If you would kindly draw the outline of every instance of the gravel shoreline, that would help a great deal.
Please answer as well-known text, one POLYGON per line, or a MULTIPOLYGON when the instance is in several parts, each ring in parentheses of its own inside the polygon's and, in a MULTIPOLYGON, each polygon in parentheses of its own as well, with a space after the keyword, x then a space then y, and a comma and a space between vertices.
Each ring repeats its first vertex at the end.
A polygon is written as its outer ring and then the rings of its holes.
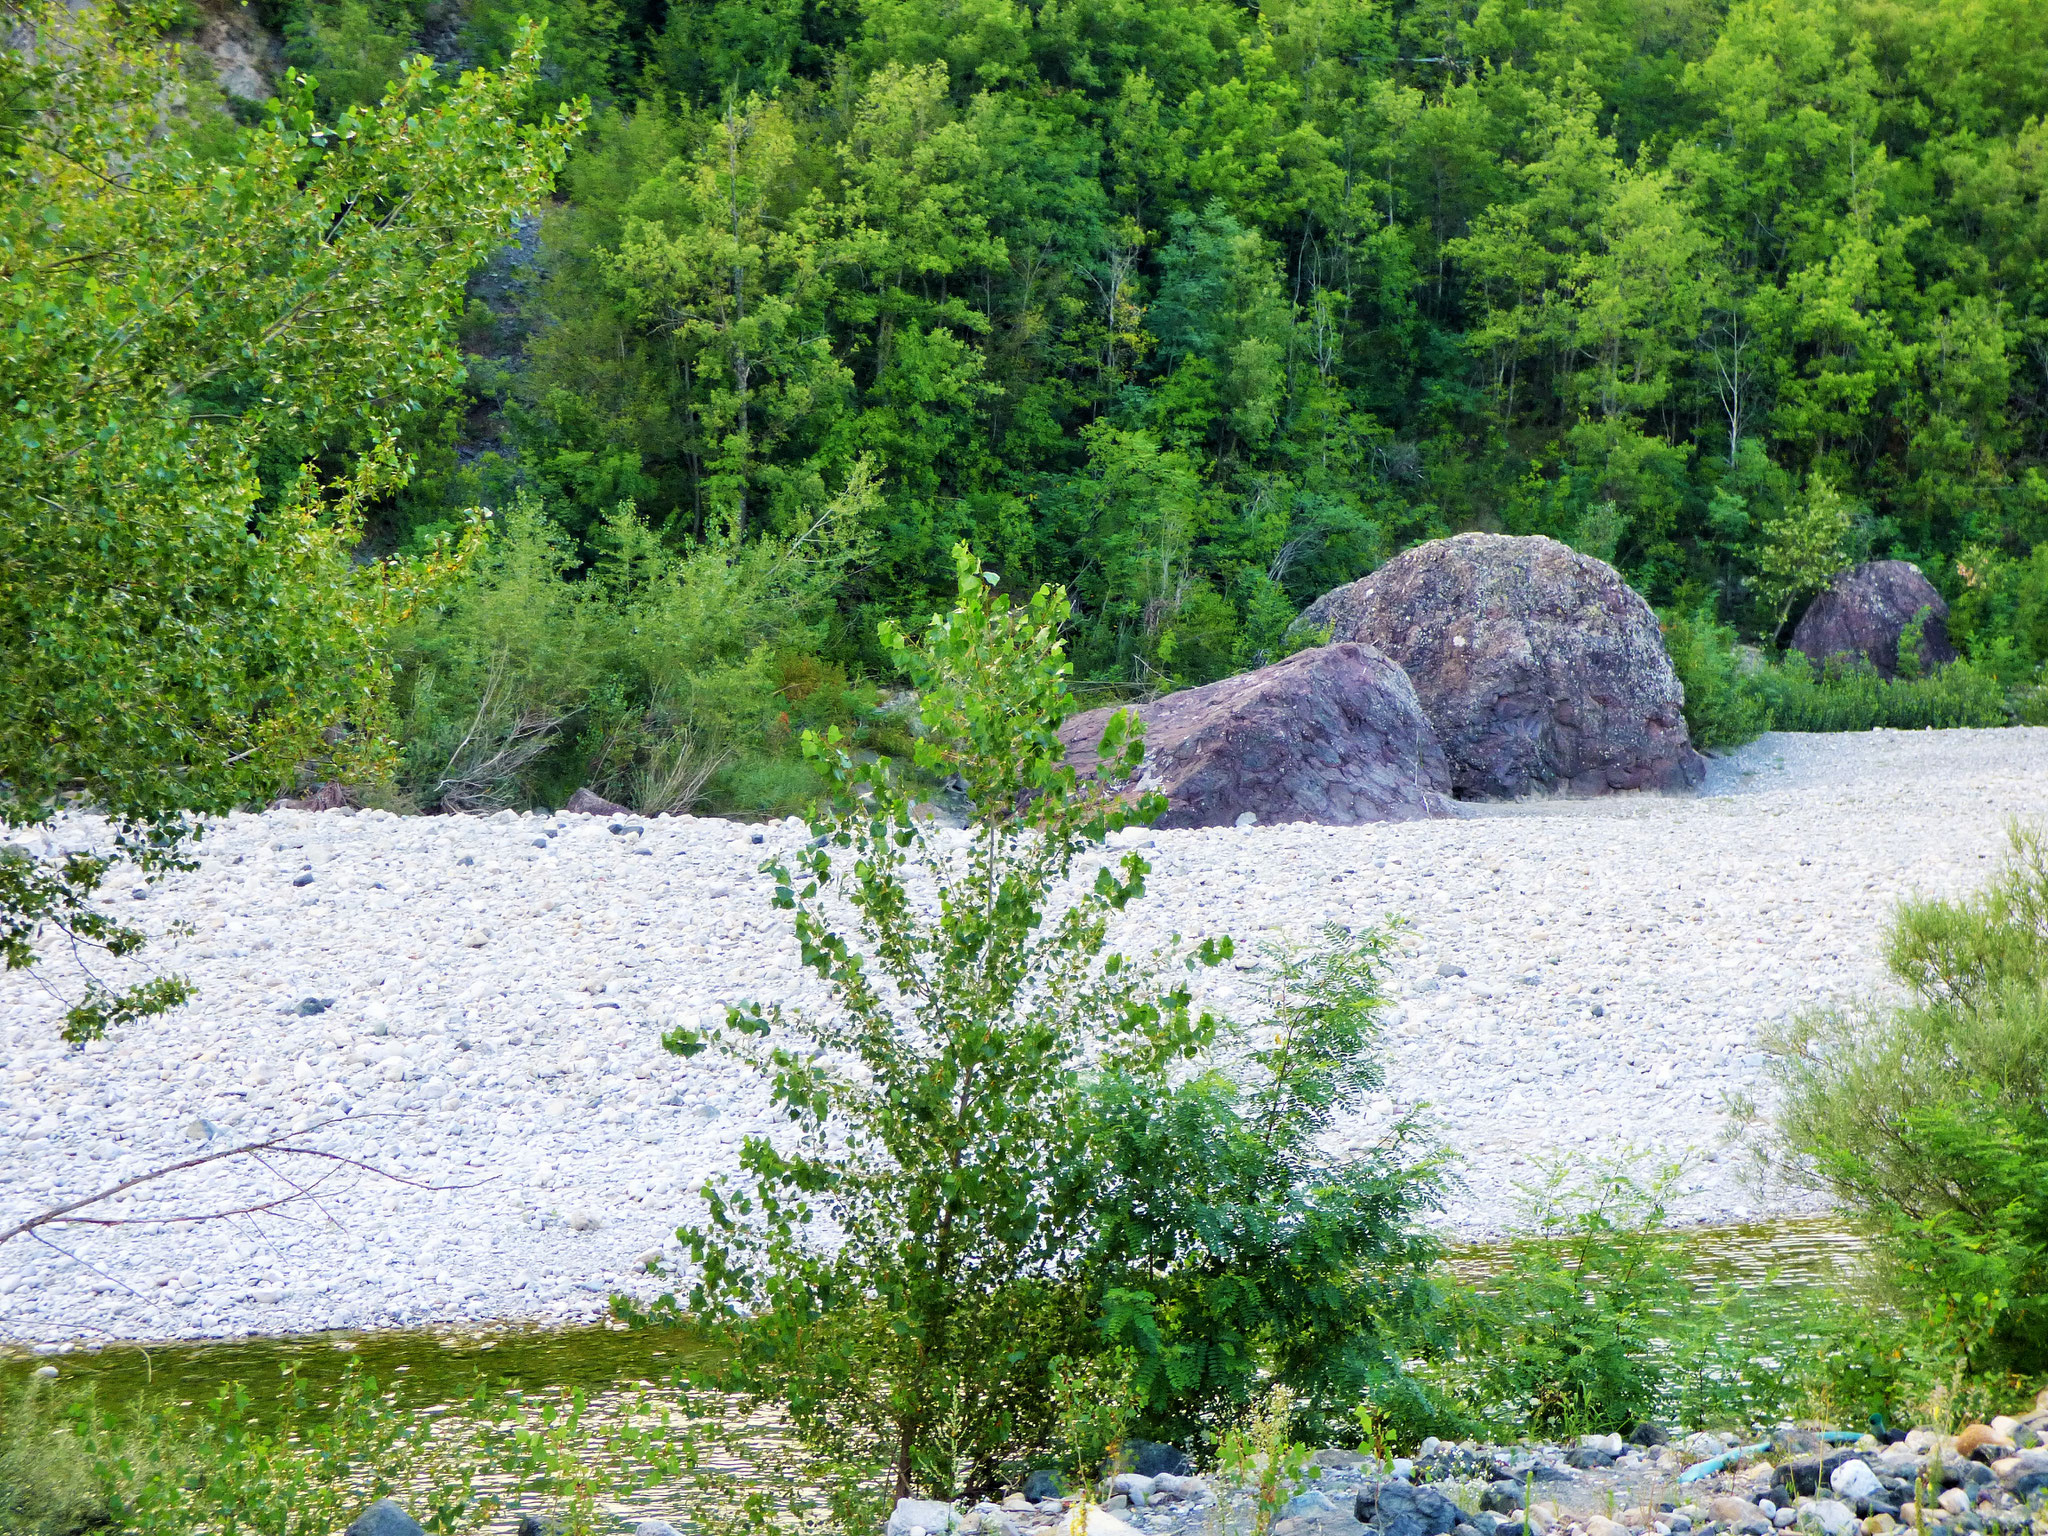
MULTIPOLYGON (((430 818, 276 812, 227 818, 199 844, 201 868, 119 903, 120 915, 163 937, 147 958, 196 982, 195 1003, 80 1054, 57 1042, 61 1003, 26 975, 0 976, 0 1224, 150 1166, 335 1116, 322 1145, 369 1159, 427 1189, 339 1170, 311 1201, 230 1222, 65 1232, 65 1254, 23 1238, 0 1248, 0 1339, 27 1343, 590 1317, 614 1290, 655 1291, 643 1265, 699 1207, 690 1189, 734 1162, 742 1134, 771 1126, 759 1086, 706 1056, 684 1062, 659 1051, 660 1029, 741 999, 816 998, 756 865, 802 831, 689 818, 430 818)), ((1758 1029, 1803 1008, 1879 986, 1877 940, 1898 897, 1968 890, 1996 863, 2008 819, 2048 814, 2048 728, 1767 738, 1714 763, 1703 794, 1460 806, 1451 819, 1345 828, 1287 826, 1144 834, 1157 872, 1120 945, 1139 952, 1172 935, 1233 934, 1246 964, 1261 942, 1304 938, 1318 922, 1406 919, 1386 1040, 1387 1089, 1353 1109, 1338 1142, 1362 1147, 1419 1103, 1459 1155, 1462 1184, 1441 1221, 1462 1238, 1505 1231, 1541 1156, 1637 1152, 1688 1163, 1677 1210, 1683 1220, 1732 1221, 1810 1209, 1810 1200, 1756 1182, 1742 1150, 1724 1142, 1730 1100, 1759 1089, 1758 1029)), ((229 1209, 280 1190, 257 1171, 216 1167, 185 1177, 143 1210, 229 1209)), ((1214 1001, 1246 999, 1253 976, 1223 975, 1214 1001)))

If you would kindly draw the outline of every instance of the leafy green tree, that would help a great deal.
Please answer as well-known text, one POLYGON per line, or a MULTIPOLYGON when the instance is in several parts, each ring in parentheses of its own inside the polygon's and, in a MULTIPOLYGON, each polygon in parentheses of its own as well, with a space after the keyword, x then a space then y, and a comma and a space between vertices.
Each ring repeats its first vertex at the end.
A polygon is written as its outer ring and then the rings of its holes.
MULTIPOLYGON (((1109 920, 1143 890, 1148 865, 1136 851, 1098 865, 1093 881, 1054 914, 1054 895, 1111 831, 1160 811, 1156 797, 1129 803, 1075 778, 1056 730, 1068 710, 1060 634, 1069 614, 1064 596, 1042 589, 1020 608, 995 595, 965 546, 956 552, 958 606, 932 621, 920 645, 891 625, 883 638, 919 690, 919 766, 962 776, 976 819, 963 838, 918 817, 889 762, 857 763, 831 736, 806 742, 830 766, 837 795, 813 820, 819 842, 794 861, 771 860, 778 906, 791 911, 805 961, 833 991, 830 1013, 735 1008, 720 1034, 748 1043, 800 1137, 790 1149, 750 1137, 741 1155, 749 1189, 708 1188, 709 1222, 686 1234, 700 1271, 689 1308, 730 1335, 747 1386, 787 1402, 798 1430, 837 1456, 889 1469, 895 1493, 955 1494, 955 1463, 967 1464, 970 1492, 992 1488, 1011 1455, 1046 1443, 1051 1427, 1046 1375, 1054 1356, 1080 1354, 1089 1320, 1074 1309, 1073 1256, 1088 1240, 1092 1206, 1058 1198, 1081 1160, 1090 1066, 1100 1063, 1151 1078, 1202 1043, 1210 1027, 1184 986, 1163 987, 1108 946, 1109 920), (837 1242, 822 1242, 816 1217, 829 1219, 837 1242), (937 896, 929 915, 916 892, 937 896)), ((1121 712, 1104 732, 1103 759, 1118 779, 1135 771, 1142 749, 1121 712)), ((688 1055, 705 1041, 679 1033, 668 1044, 688 1055)))
POLYGON ((1826 476, 1817 472, 1809 477, 1806 492, 1799 504, 1780 517, 1766 521, 1762 530, 1765 541, 1757 557, 1759 589, 1774 612, 1771 634, 1782 628, 1795 602, 1823 588, 1846 565, 1853 508, 1826 476))
MULTIPOLYGON (((712 1037, 756 1063, 797 1134, 783 1145, 749 1139, 740 1182, 708 1188, 709 1221, 683 1233, 699 1269, 686 1308, 730 1347, 733 1363, 714 1383, 786 1404, 805 1443, 849 1469, 848 1494, 876 1471, 894 1496, 988 1492, 1059 1441, 1053 1379, 1072 1362, 1127 1351, 1144 1426, 1178 1434, 1219 1410, 1245 1406, 1263 1376, 1278 1375, 1318 1413, 1345 1412, 1362 1391, 1413 1396, 1389 1337, 1418 1307, 1434 1246, 1413 1224, 1442 1186, 1409 1127, 1368 1157, 1335 1160, 1317 1148, 1340 1105, 1380 1079, 1373 1059, 1381 936, 1331 933, 1311 956, 1276 956, 1271 1015, 1249 1030, 1222 1030, 1181 981, 1109 946, 1111 923, 1143 891, 1148 865, 1136 850, 1113 858, 1101 845, 1114 830, 1159 814, 1159 797, 1116 793, 1141 765, 1142 745, 1123 711, 1104 728, 1099 778, 1078 782, 1057 732, 1072 707, 1060 638, 1069 608, 1051 588, 1011 608, 963 545, 956 551, 957 603, 915 642, 892 624, 883 635, 919 692, 918 766, 963 780, 973 820, 956 835, 917 815, 890 763, 858 763, 831 735, 806 741, 834 775, 835 803, 813 813, 814 842, 801 856, 764 865, 834 1006, 819 1014, 737 1007, 712 1037)), ((1190 971, 1230 958, 1228 937, 1205 939, 1180 958, 1190 971)), ((713 1042, 691 1030, 666 1041, 685 1055, 713 1042)))
MULTIPOLYGON (((0 679, 14 704, 0 724, 0 816, 12 827, 38 827, 69 803, 107 817, 103 849, 53 862, 12 853, 0 867, 0 931, 10 969, 34 964, 45 928, 129 952, 140 940, 88 903, 117 857, 160 873, 194 829, 188 818, 268 798, 313 760, 363 772, 389 759, 382 637, 459 553, 445 546, 424 561, 356 561, 364 502, 404 479, 394 437, 403 421, 449 391, 461 374, 452 334, 463 278, 545 189, 576 123, 571 112, 526 129, 513 116, 534 75, 536 39, 521 40, 507 69, 439 90, 426 60, 412 61, 384 104, 320 123, 302 84, 236 140, 225 162, 204 160, 188 145, 177 56, 160 41, 161 11, 26 3, 9 12, 38 45, 0 54, 0 97, 11 104, 0 160, 0 369, 9 406, 0 435, 0 679), (361 447, 338 476, 323 477, 310 460, 328 447, 361 447), (307 466, 267 487, 258 473, 264 460, 307 466)), ((171 982, 121 992, 93 980, 65 1026, 75 1040, 183 995, 171 982)))

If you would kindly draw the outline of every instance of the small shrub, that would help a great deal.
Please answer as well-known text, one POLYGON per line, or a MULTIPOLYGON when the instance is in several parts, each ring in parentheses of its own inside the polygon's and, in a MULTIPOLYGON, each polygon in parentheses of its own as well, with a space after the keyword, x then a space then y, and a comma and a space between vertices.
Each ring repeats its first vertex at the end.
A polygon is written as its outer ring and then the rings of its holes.
POLYGON ((1727 750, 1752 740, 1770 726, 1769 709, 1755 675, 1756 665, 1745 665, 1732 627, 1717 622, 1709 606, 1692 612, 1672 611, 1661 615, 1666 646, 1684 693, 1684 715, 1693 746, 1704 751, 1727 750))
POLYGON ((820 782, 797 760, 791 714, 848 720, 863 698, 839 672, 804 653, 823 636, 829 589, 872 492, 863 470, 857 470, 801 551, 772 541, 671 549, 622 503, 592 538, 600 557, 581 571, 574 543, 529 494, 516 499, 468 580, 410 626, 402 646, 400 789, 422 808, 467 811, 506 805, 558 805, 582 784, 649 814, 691 809, 700 800, 738 811, 786 811, 820 782))
POLYGON ((1665 1223, 1665 1200, 1675 1169, 1646 1182, 1619 1164, 1576 1172, 1560 1164, 1550 1169, 1545 1184, 1529 1191, 1529 1231, 1509 1243, 1505 1265, 1461 1299, 1459 1387, 1486 1421, 1526 1426, 1544 1435, 1625 1432, 1657 1412, 1665 1390, 1665 1351, 1658 1346, 1666 1313, 1691 1299, 1679 1240, 1665 1223))
POLYGON ((73 1432, 70 1407, 49 1384, 31 1378, 0 1400, 0 1530, 12 1536, 70 1536, 107 1525, 108 1505, 95 1478, 91 1459, 80 1437, 73 1432))
MULTIPOLYGON (((1114 829, 1159 814, 1155 795, 1131 805, 1073 776, 1057 728, 1073 708, 1060 634, 1070 615, 1063 594, 1043 588, 1021 609, 995 596, 964 545, 957 552, 959 601, 917 644, 888 624, 881 633, 917 688, 919 768, 960 778, 973 814, 964 835, 918 820, 892 763, 855 760, 837 732, 804 740, 832 780, 833 801, 813 814, 814 844, 796 859, 764 866, 835 1009, 817 1015, 734 1008, 715 1039, 764 1073, 796 1132, 786 1143, 747 1142, 741 1180, 707 1188, 708 1221, 682 1233, 700 1270, 687 1299, 663 1297, 645 1318, 695 1317, 725 1343, 731 1363, 704 1383, 783 1410, 805 1448, 840 1470, 831 1482, 842 1519, 874 1496, 985 1494, 1074 1435, 1055 1390, 1055 1361, 1070 1375, 1104 1353, 1125 1352, 1140 1421, 1186 1430, 1213 1405, 1241 1409, 1270 1376, 1322 1404, 1352 1404, 1375 1372, 1397 1375, 1377 1314, 1400 1304, 1435 1248, 1410 1223, 1436 1188, 1434 1169, 1383 1156, 1341 1163, 1316 1145, 1338 1102, 1371 1078, 1377 935, 1279 969, 1283 1013, 1242 1036, 1196 1008, 1187 984, 1109 948, 1110 923, 1143 892, 1149 867, 1135 850, 1101 862, 1090 882, 1068 880, 1114 829)), ((1133 770, 1143 754, 1129 715, 1118 713, 1104 732, 1103 761, 1133 770)), ((1229 958, 1227 937, 1182 958, 1191 969, 1229 958)), ((691 1055, 713 1042, 678 1031, 665 1043, 691 1055)))
POLYGON ((1218 1471, 1226 1489, 1251 1506, 1253 1536, 1268 1536, 1277 1515, 1294 1494, 1311 1458, 1312 1448, 1292 1438, 1294 1399, 1284 1384, 1274 1386, 1245 1415, 1242 1422, 1223 1435, 1218 1456, 1218 1471))
POLYGON ((1866 661, 1850 662, 1837 656, 1818 669, 1802 653, 1790 652, 1779 662, 1759 669, 1754 678, 1767 708, 1772 730, 1817 732, 1865 731, 1876 728, 1911 729, 2002 726, 2008 721, 2005 692, 1996 675, 1978 663, 1960 660, 1923 677, 1885 679, 1866 661))
POLYGON ((2014 830, 2008 864, 1984 892, 1959 901, 1915 900, 1901 905, 1886 946, 1887 967, 1909 994, 1905 1003, 1810 1015, 1780 1032, 1771 1043, 1782 1099, 1777 1132, 1809 1176, 1873 1230, 1876 1274, 1900 1310, 1921 1376, 2048 1371, 2048 990, 2048 854, 2039 831, 2014 830))

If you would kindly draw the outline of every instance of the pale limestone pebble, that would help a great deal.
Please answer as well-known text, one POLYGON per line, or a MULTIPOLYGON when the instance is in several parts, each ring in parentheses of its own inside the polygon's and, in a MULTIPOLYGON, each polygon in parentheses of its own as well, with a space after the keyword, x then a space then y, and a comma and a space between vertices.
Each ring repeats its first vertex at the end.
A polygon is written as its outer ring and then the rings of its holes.
MULTIPOLYGON (((322 1190, 320 1218, 71 1233, 81 1264, 27 1243, 0 1250, 0 1338, 175 1336, 377 1323, 597 1316, 614 1289, 649 1297, 677 1283, 676 1227, 701 1217, 703 1181, 735 1170, 744 1136, 782 1131, 761 1084, 732 1063, 663 1052, 663 1031, 709 1024, 738 1001, 818 1002, 759 864, 808 840, 800 823, 752 827, 705 818, 453 817, 274 812, 221 818, 198 845, 199 867, 133 895, 118 875, 108 892, 121 916, 167 936, 145 958, 196 983, 194 1004, 77 1053, 57 1040, 60 1006, 28 976, 0 975, 0 1218, 208 1149, 337 1117, 321 1144, 404 1176, 412 1185, 345 1173, 322 1190)), ((1763 1090, 1759 1029, 1806 1007, 1880 987, 1879 938, 1896 898, 1971 889, 1995 866, 2008 819, 2048 812, 2048 730, 1768 738, 1713 766, 1708 795, 1462 806, 1450 819, 1336 829, 1294 826, 1126 834, 1108 857, 1139 851, 1155 870, 1117 944, 1135 954, 1228 932, 1237 958, 1200 978, 1213 1005, 1249 1015, 1272 972, 1268 946, 1308 943, 1321 923, 1407 922, 1391 939, 1384 1085, 1352 1106, 1331 1133, 1334 1151, 1364 1150, 1409 1116, 1434 1126, 1463 1158, 1445 1227, 1477 1236, 1511 1224, 1536 1155, 1621 1149, 1693 1159, 1673 1208, 1680 1217, 1725 1220, 1798 1209, 1794 1195, 1745 1188, 1743 1158, 1720 1148, 1731 1098, 1763 1090)), ((276 1186, 226 1163, 183 1176, 168 1206, 228 1209, 276 1186)), ((38 835, 52 847, 87 846, 92 824, 73 817, 38 835)))

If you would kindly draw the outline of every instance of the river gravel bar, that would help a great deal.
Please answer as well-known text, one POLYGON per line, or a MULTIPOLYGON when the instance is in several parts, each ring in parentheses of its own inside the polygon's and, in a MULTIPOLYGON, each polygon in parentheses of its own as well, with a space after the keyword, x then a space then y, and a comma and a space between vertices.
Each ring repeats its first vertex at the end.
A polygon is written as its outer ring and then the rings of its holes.
MULTIPOLYGON (((161 1181, 113 1208, 124 1218, 225 1211, 311 1190, 278 1209, 203 1223, 60 1229, 0 1246, 0 1338, 21 1344, 590 1318, 613 1292, 657 1293, 649 1258, 676 1269, 675 1226, 698 1216, 701 1181, 734 1167, 743 1135, 776 1127, 759 1085, 730 1063, 663 1053, 659 1033, 743 999, 817 1001, 759 862, 804 838, 796 823, 520 815, 471 818, 275 811, 216 822, 200 844, 197 871, 115 892, 119 915, 160 936, 145 958, 197 985, 191 1005, 78 1052, 58 1040, 66 974, 0 976, 0 1225, 178 1159, 334 1119, 309 1142, 411 1182, 312 1159, 234 1160, 161 1181)), ((2048 728, 1765 738, 1712 764, 1704 793, 1458 807, 1450 819, 1342 828, 1291 826, 1143 833, 1156 874, 1117 938, 1127 953, 1183 936, 1231 933, 1247 966, 1262 945, 1304 940, 1320 922, 1406 921, 1392 969, 1385 1091, 1351 1106, 1336 1142, 1362 1148, 1419 1105, 1457 1155, 1461 1186, 1439 1219, 1449 1234, 1476 1238, 1508 1229, 1544 1159, 1633 1152, 1685 1161, 1678 1213, 1722 1223, 1811 1208, 1811 1198, 1768 1185, 1726 1135, 1731 1104, 1763 1090, 1759 1030, 1802 1009, 1879 989, 1878 940, 1897 899, 1974 888, 1996 864, 2010 820, 2048 813, 2048 728)), ((1248 1003, 1257 971, 1211 973, 1211 1002, 1248 1003)))

